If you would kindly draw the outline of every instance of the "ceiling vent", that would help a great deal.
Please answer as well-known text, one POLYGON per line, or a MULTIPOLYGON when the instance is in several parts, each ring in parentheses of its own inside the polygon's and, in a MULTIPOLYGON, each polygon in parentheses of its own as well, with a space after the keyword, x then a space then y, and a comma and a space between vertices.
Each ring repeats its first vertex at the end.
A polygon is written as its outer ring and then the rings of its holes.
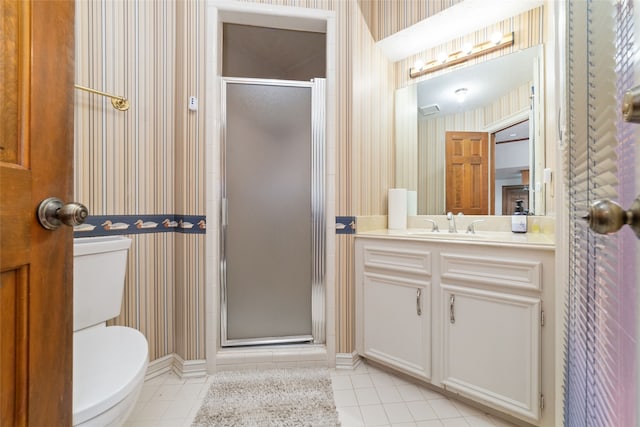
POLYGON ((436 104, 430 104, 432 105, 428 105, 420 107, 419 106, 419 110, 422 115, 427 116, 433 115, 438 113, 440 110, 439 106, 436 104))

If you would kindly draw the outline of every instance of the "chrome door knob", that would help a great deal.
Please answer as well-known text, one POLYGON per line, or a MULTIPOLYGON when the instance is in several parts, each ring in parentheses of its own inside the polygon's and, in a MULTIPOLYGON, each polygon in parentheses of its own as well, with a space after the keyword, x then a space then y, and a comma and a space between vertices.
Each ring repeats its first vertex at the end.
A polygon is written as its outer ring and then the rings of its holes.
POLYGON ((79 225, 84 223, 89 213, 87 208, 82 204, 75 202, 65 204, 58 198, 53 197, 43 200, 38 207, 38 219, 42 227, 49 230, 55 230, 62 225, 74 226, 79 225))
POLYGON ((581 217, 587 221, 591 230, 599 234, 607 234, 616 232, 626 224, 630 226, 634 231, 637 237, 640 238, 640 195, 634 202, 629 210, 626 210, 616 203, 607 199, 597 200, 592 204, 587 215, 581 217))

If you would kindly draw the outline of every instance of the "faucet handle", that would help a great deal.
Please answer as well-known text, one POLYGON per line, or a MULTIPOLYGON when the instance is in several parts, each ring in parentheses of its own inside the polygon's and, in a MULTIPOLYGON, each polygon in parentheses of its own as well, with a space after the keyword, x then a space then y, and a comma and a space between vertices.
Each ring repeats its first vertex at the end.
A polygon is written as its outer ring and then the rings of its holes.
POLYGON ((432 232, 439 232, 439 228, 437 222, 434 220, 426 218, 426 219, 423 220, 429 222, 432 224, 432 232))
POLYGON ((468 225, 466 233, 475 234, 475 224, 482 222, 484 222, 484 220, 480 219, 479 220, 475 220, 473 221, 468 225))

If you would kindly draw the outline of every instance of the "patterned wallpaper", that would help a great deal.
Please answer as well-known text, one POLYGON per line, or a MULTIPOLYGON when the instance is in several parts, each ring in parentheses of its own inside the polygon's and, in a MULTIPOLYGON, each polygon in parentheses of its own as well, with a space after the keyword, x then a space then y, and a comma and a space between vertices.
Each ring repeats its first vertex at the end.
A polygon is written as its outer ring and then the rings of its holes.
MULTIPOLYGON (((89 207, 92 216, 204 216, 207 187, 217 185, 206 172, 204 122, 207 101, 204 97, 205 65, 205 1, 169 2, 92 0, 76 2, 76 83, 128 97, 132 107, 125 113, 114 110, 106 99, 77 91, 75 119, 75 197, 89 207), (186 107, 190 95, 199 96, 199 110, 190 112, 186 107)), ((335 213, 342 216, 386 215, 386 190, 394 184, 393 90, 406 84, 406 64, 390 64, 375 48, 375 41, 457 2, 453 0, 426 2, 403 0, 370 2, 363 0, 264 0, 257 3, 322 9, 335 11, 337 24, 336 51, 336 152, 328 154, 336 157, 336 190, 335 213)), ((114 322, 139 328, 149 339, 151 361, 174 353, 185 360, 205 359, 205 234, 179 233, 132 233, 133 244, 129 255, 123 311, 114 322)), ((336 352, 349 353, 354 349, 353 235, 335 236, 336 260, 336 352)), ((524 22, 518 19, 505 24, 520 32, 518 25, 527 24, 526 32, 536 38, 535 16, 524 22)))
POLYGON ((376 42, 419 22, 452 6, 463 0, 429 0, 425 1, 405 0, 358 0, 359 5, 373 38, 376 42))
MULTIPOLYGON (((113 110, 104 98, 76 92, 76 110, 75 197, 89 207, 95 221, 107 216, 156 216, 204 215, 207 186, 219 184, 207 182, 204 161, 204 97, 205 1, 165 2, 95 0, 77 3, 76 81, 81 84, 125 96, 131 101, 131 109, 125 113, 113 110), (189 95, 199 96, 199 111, 189 111, 185 105, 189 95)), ((336 214, 342 215, 384 214, 386 189, 393 183, 393 161, 391 128, 393 68, 386 59, 372 53, 373 42, 355 1, 291 0, 259 2, 271 4, 335 10, 337 19, 337 84, 336 201, 336 214)), ((150 342, 152 360, 174 353, 186 360, 204 359, 205 338, 204 309, 204 235, 179 233, 130 234, 133 240, 128 263, 125 299, 121 316, 114 322, 140 328, 150 342)), ((337 351, 351 351, 353 342, 352 236, 342 236, 336 240, 338 289, 336 295, 338 329, 346 332, 338 335, 337 351)))

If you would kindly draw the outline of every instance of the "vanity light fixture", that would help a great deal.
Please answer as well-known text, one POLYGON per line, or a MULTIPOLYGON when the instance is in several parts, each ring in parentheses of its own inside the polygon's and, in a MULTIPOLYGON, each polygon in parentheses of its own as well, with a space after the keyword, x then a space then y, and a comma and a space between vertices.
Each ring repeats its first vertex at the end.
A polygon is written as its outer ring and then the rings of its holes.
POLYGON ((492 34, 490 38, 491 42, 495 44, 499 44, 502 40, 503 39, 503 35, 501 32, 497 31, 493 33, 492 34))
POLYGON ((461 50, 447 55, 444 52, 438 55, 437 59, 428 62, 420 67, 415 66, 409 69, 410 78, 416 78, 421 76, 450 66, 457 65, 478 57, 513 45, 514 43, 514 33, 512 32, 503 36, 497 43, 493 41, 493 37, 489 40, 474 46, 467 52, 468 46, 463 46, 461 50))

